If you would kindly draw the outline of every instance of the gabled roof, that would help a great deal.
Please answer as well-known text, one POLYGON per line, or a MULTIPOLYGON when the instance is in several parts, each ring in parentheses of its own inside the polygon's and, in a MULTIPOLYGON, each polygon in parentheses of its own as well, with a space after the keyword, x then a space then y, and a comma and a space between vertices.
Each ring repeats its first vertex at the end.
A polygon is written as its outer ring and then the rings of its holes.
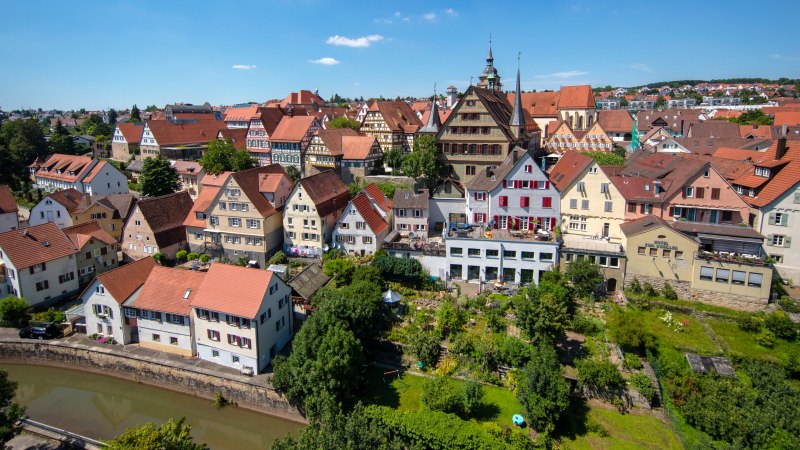
POLYGON ((227 108, 224 112, 224 121, 228 122, 231 121, 246 121, 248 122, 254 118, 258 115, 258 104, 246 105, 248 106, 235 107, 227 108))
POLYGON ((515 147, 508 155, 504 161, 489 174, 484 170, 477 173, 468 183, 466 187, 468 190, 479 191, 490 191, 496 188, 512 170, 520 159, 526 154, 525 150, 519 147, 515 147))
POLYGON ((316 120, 316 117, 312 116, 284 116, 275 130, 269 137, 269 141, 292 142, 301 142, 316 120))
POLYGON ((36 176, 70 183, 74 183, 82 177, 89 169, 93 160, 92 158, 84 156, 57 154, 53 154, 44 162, 36 173, 36 176))
POLYGON ((46 198, 49 198, 63 206, 68 212, 72 212, 79 208, 82 205, 88 205, 88 196, 85 196, 75 189, 73 188, 56 191, 47 195, 46 198))
POLYGON ((206 186, 200 193, 194 202, 193 207, 184 220, 183 225, 186 226, 206 228, 206 223, 205 219, 197 219, 197 212, 206 213, 207 209, 212 205, 220 189, 219 187, 206 186))
POLYGON ((326 285, 330 282, 331 278, 325 274, 321 263, 312 263, 304 269, 296 276, 289 281, 289 285, 301 298, 307 302, 315 295, 318 290, 326 285))
POLYGON ((788 125, 792 126, 796 125, 800 125, 800 111, 779 111, 774 113, 774 125, 788 125))
POLYGON ((660 110, 642 110, 637 113, 637 121, 639 130, 645 130, 652 125, 659 119, 663 120, 670 129, 677 132, 681 131, 681 126, 683 123, 683 131, 685 134, 691 124, 701 122, 700 118, 703 113, 701 110, 691 109, 664 109, 660 110))
MULTIPOLYGON (((525 93, 521 93, 522 105, 530 114, 533 118, 542 117, 558 117, 558 110, 559 92, 545 92, 525 93)), ((513 104, 515 97, 515 93, 507 93, 507 99, 509 104, 513 104)))
POLYGON ((620 224, 620 228, 627 238, 629 237, 658 228, 666 228, 674 232, 679 236, 693 243, 698 244, 695 240, 673 227, 667 222, 653 215, 648 215, 643 217, 620 224))
POLYGON ((420 119, 407 103, 403 101, 379 101, 375 100, 370 106, 369 110, 380 112, 388 128, 393 132, 416 133, 423 125, 420 119))
POLYGON ((298 92, 292 92, 280 102, 280 107, 285 107, 289 105, 308 105, 315 104, 321 106, 326 102, 320 96, 308 90, 301 90, 298 92))
POLYGON ((739 125, 737 124, 722 120, 709 120, 704 122, 694 123, 685 131, 686 135, 696 139, 704 139, 713 138, 717 139, 722 138, 740 138, 739 125))
MULTIPOLYGON (((654 178, 646 177, 638 177, 634 176, 630 177, 616 175, 612 175, 608 178, 615 187, 626 200, 633 201, 645 201, 655 203, 659 203, 663 201, 664 194, 659 197, 655 196, 654 178)), ((668 181, 662 183, 662 187, 666 190, 672 183, 668 181)))
POLYGON ((631 133, 633 126, 633 118, 627 110, 602 110, 597 112, 597 122, 608 132, 627 133, 631 133))
POLYGON ((193 206, 193 202, 188 192, 182 191, 157 197, 140 199, 136 205, 153 233, 157 244, 161 249, 182 241, 186 239, 183 222, 193 206))
MULTIPOLYGON (((787 162, 778 169, 773 169, 774 173, 767 184, 759 190, 755 198, 743 197, 750 205, 758 207, 764 207, 772 203, 800 182, 800 142, 796 145, 792 140, 786 140, 786 152, 780 160, 775 160, 779 141, 776 141, 766 152, 740 151, 736 149, 721 149, 713 154, 717 157, 745 161, 749 158, 753 166, 757 165, 765 167, 772 166, 777 162, 787 162), (758 158, 754 158, 751 154, 759 154, 758 158)), ((732 181, 733 184, 741 184, 739 179, 732 181)))
POLYGON ((203 169, 199 162, 195 161, 189 161, 177 160, 173 162, 172 166, 176 171, 180 175, 196 175, 200 173, 203 169))
POLYGON ((125 122, 123 123, 117 123, 117 127, 120 131, 128 144, 139 144, 144 127, 144 123, 137 123, 125 122))
MULTIPOLYGON (((440 123, 440 127, 447 119, 452 111, 452 109, 441 109, 437 108, 440 123)), ((427 124, 429 120, 430 115, 430 111, 425 111, 420 119, 422 124, 427 124)))
POLYGON ((375 201, 378 207, 380 207, 383 211, 387 212, 391 210, 392 206, 392 200, 387 197, 380 189, 376 184, 372 183, 364 187, 363 190, 366 191, 367 195, 375 201))
POLYGON ((574 151, 567 151, 561 157, 555 166, 551 169, 549 179, 554 186, 559 192, 563 192, 576 181, 581 174, 592 164, 593 159, 574 151))
POLYGON ((198 294, 192 301, 192 306, 250 319, 255 319, 268 292, 270 284, 280 279, 271 271, 217 263, 213 263, 200 286, 198 294))
POLYGON ((202 186, 222 187, 227 181, 228 177, 235 172, 230 171, 226 171, 219 174, 206 174, 201 181, 202 186))
POLYGON ((259 107, 259 115, 257 118, 261 123, 265 130, 268 136, 271 136, 285 115, 285 111, 283 109, 279 108, 259 107))
POLYGON ((580 109, 589 108, 594 109, 596 105, 591 85, 578 85, 576 86, 562 86, 559 92, 558 109, 580 109))
POLYGON ((376 236, 383 232, 388 226, 388 224, 373 206, 369 197, 363 191, 351 200, 352 204, 369 227, 376 236))
POLYGON ((287 176, 282 166, 278 164, 273 164, 266 166, 253 168, 231 174, 231 177, 238 185, 242 191, 253 204, 261 216, 265 218, 271 216, 277 212, 271 203, 261 194, 260 187, 260 179, 263 174, 277 174, 287 176))
POLYGON ((291 179, 284 173, 279 173, 263 173, 259 174, 259 193, 275 193, 280 186, 283 180, 287 180, 291 184, 291 179))
POLYGON ((187 316, 191 311, 192 301, 198 297, 204 280, 208 275, 202 272, 157 266, 153 268, 143 285, 141 291, 132 304, 126 306, 132 306, 136 308, 187 316))
POLYGON ((225 140, 229 140, 233 146, 237 149, 246 149, 247 140, 246 139, 248 132, 248 128, 234 128, 232 129, 223 129, 219 131, 218 138, 225 140))
POLYGON ((342 137, 342 158, 345 160, 363 160, 367 158, 372 148, 376 141, 376 137, 359 135, 353 136, 347 135, 342 137))
POLYGON ((333 129, 318 129, 315 133, 326 147, 332 156, 339 156, 343 154, 343 149, 342 140, 344 136, 360 136, 357 132, 349 128, 333 129))
POLYGON ((316 206, 318 214, 323 217, 334 211, 344 209, 349 201, 350 196, 347 188, 336 173, 332 171, 327 171, 301 179, 299 183, 303 188, 316 206))
POLYGON ((423 190, 419 193, 415 193, 413 189, 395 189, 392 207, 396 209, 404 208, 421 209, 428 209, 429 205, 428 189, 423 190))
POLYGON ((182 123, 174 123, 166 120, 148 121, 147 126, 155 138, 159 146, 168 146, 198 144, 205 144, 217 138, 219 131, 226 128, 225 123, 222 121, 205 119, 194 122, 182 123))
MULTIPOLYGON (((113 298, 117 303, 122 304, 138 289, 142 286, 156 265, 154 258, 144 258, 131 263, 126 264, 97 276, 97 280, 113 298)), ((92 285, 90 284, 87 289, 92 285)))
POLYGON ((115 218, 126 219, 136 202, 136 198, 131 194, 110 194, 112 195, 100 196, 96 196, 92 197, 93 202, 98 202, 109 205, 112 209, 116 211, 115 218))
POLYGON ((78 250, 56 224, 50 222, 27 228, 8 231, 0 233, 0 247, 14 266, 18 270, 75 254, 78 250))
POLYGON ((89 171, 86 175, 81 181, 84 183, 89 183, 105 168, 109 167, 115 172, 118 170, 112 165, 102 160, 97 162, 89 171))
POLYGON ((510 122, 512 111, 512 106, 508 101, 507 97, 503 93, 472 86, 470 88, 483 104, 490 116, 496 123, 503 132, 506 138, 511 141, 516 140, 511 131, 510 122))
POLYGON ((9 187, 5 185, 0 185, 0 214, 13 213, 18 212, 19 208, 15 201, 13 194, 9 187))
POLYGON ((65 228, 62 230, 64 233, 78 250, 82 250, 87 243, 92 239, 95 239, 108 245, 116 244, 116 239, 103 229, 95 220, 85 223, 65 228))

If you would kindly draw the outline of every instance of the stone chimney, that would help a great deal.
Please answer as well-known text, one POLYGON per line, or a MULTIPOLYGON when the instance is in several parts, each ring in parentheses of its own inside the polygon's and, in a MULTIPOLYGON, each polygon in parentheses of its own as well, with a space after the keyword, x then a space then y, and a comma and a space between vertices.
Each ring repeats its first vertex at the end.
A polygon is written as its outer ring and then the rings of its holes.
POLYGON ((775 160, 780 160, 785 156, 787 149, 786 145, 787 143, 788 126, 785 123, 781 128, 780 136, 777 141, 775 160))

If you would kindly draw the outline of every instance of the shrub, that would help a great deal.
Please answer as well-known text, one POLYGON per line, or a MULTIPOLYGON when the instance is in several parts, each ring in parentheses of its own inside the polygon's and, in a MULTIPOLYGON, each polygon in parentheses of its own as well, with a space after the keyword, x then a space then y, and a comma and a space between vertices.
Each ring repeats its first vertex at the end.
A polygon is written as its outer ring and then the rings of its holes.
POLYGON ((633 306, 644 311, 650 310, 652 306, 652 302, 650 298, 642 296, 634 296, 630 297, 628 301, 629 305, 633 306))
POLYGON ((464 314, 452 299, 449 299, 442 303, 437 313, 437 328, 439 332, 445 336, 460 331, 461 327, 466 323, 466 318, 464 314))
POLYGON ((783 311, 776 311, 766 317, 764 324, 766 328, 773 332, 777 337, 789 340, 794 340, 797 336, 797 326, 783 311))
POLYGON ((7 326, 18 327, 24 326, 27 322, 28 318, 27 312, 29 305, 23 298, 19 298, 15 296, 8 296, 1 300, 0 301, 0 321, 7 326))
POLYGON ((767 329, 763 329, 760 333, 755 336, 755 342, 759 345, 766 348, 770 348, 774 347, 775 343, 775 334, 771 330, 767 329))
POLYGON ((642 292, 642 287, 638 279, 634 277, 629 286, 629 289, 632 293, 637 294, 641 294, 642 292))
POLYGON ((199 261, 204 264, 207 264, 210 260, 210 255, 206 254, 203 254, 199 256, 199 261))
POLYGON ((439 344, 440 340, 439 336, 434 332, 430 330, 425 330, 416 334, 412 340, 411 348, 414 355, 427 367, 434 366, 438 359, 440 350, 439 344))
POLYGON ((631 377, 631 383, 636 389, 639 393, 643 395, 648 402, 652 405, 656 397, 656 390, 652 384, 650 380, 644 373, 639 373, 635 374, 631 377))
POLYGON ((194 261, 198 259, 200 255, 198 253, 194 252, 191 252, 187 254, 187 260, 190 261, 194 261))
POLYGON ((156 262, 158 264, 162 266, 165 260, 165 256, 163 253, 159 252, 152 255, 153 258, 156 262))
POLYGON ((179 262, 183 261, 187 258, 188 252, 189 251, 184 250, 180 250, 176 252, 176 258, 179 262))
POLYGON ((625 386, 625 381, 617 367, 609 361, 597 361, 584 359, 577 361, 576 365, 578 372, 578 385, 581 387, 586 387, 611 390, 615 391, 625 386))
POLYGON ((638 355, 629 352, 625 352, 624 359, 623 363, 624 367, 630 370, 639 370, 643 368, 643 365, 638 355))
POLYGON ((439 376, 426 380, 422 385, 422 391, 421 398, 422 404, 431 410, 457 414, 464 410, 464 396, 453 381, 447 377, 439 376))
POLYGON ((661 294, 665 299, 670 300, 678 300, 678 296, 677 293, 672 287, 669 283, 665 283, 664 286, 661 291, 661 294))
POLYGON ((788 313, 800 313, 800 308, 794 300, 790 297, 784 295, 780 298, 778 303, 783 310, 788 313))
POLYGON ((580 314, 576 314, 572 319, 570 323, 570 329, 578 333, 586 335, 594 335, 602 332, 604 327, 603 322, 596 318, 580 314))
POLYGON ((51 307, 46 311, 41 312, 33 314, 34 320, 42 322, 48 322, 62 323, 66 321, 66 316, 64 312, 51 307))
POLYGON ((658 294, 654 287, 649 282, 645 282, 642 288, 642 294, 647 297, 654 297, 658 296, 658 294))
POLYGON ((268 264, 272 265, 277 264, 285 264, 288 262, 288 258, 286 254, 282 251, 278 251, 268 260, 268 264))
POLYGON ((464 384, 462 393, 463 397, 463 403, 462 408, 465 415, 469 416, 479 409, 482 403, 484 394, 483 386, 474 381, 469 381, 464 384))
POLYGON ((744 315, 736 318, 737 325, 741 330, 749 332, 756 332, 760 331, 763 325, 763 319, 757 316, 753 315, 744 315))
POLYGON ((344 257, 340 258, 336 258, 328 260, 324 264, 324 271, 326 275, 336 280, 337 285, 345 285, 350 284, 355 267, 354 263, 351 259, 344 257))
POLYGON ((654 337, 641 325, 642 321, 641 312, 631 309, 623 310, 616 308, 608 316, 608 328, 610 332, 610 336, 624 349, 637 351, 654 346, 654 337))

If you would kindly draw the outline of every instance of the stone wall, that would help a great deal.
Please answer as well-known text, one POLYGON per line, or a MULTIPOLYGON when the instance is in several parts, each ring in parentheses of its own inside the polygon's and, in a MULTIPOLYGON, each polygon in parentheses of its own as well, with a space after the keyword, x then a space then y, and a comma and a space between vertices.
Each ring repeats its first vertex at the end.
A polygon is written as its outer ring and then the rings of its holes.
POLYGON ((764 308, 768 304, 768 300, 733 294, 716 292, 705 290, 695 289, 691 287, 691 283, 687 281, 665 280, 664 278, 651 276, 626 274, 624 282, 625 289, 629 288, 632 281, 635 277, 642 285, 648 281, 656 290, 660 291, 663 287, 665 283, 669 283, 676 292, 679 299, 704 303, 738 310, 751 311, 756 311, 764 308))
POLYGON ((200 368, 191 370, 132 355, 120 355, 110 351, 72 347, 67 344, 35 341, 25 342, 8 340, 0 342, 0 360, 65 367, 119 377, 128 380, 157 386, 212 400, 219 391, 229 401, 236 402, 239 406, 292 420, 303 422, 304 420, 296 408, 289 404, 288 400, 273 389, 265 380, 224 374, 216 374, 200 368))

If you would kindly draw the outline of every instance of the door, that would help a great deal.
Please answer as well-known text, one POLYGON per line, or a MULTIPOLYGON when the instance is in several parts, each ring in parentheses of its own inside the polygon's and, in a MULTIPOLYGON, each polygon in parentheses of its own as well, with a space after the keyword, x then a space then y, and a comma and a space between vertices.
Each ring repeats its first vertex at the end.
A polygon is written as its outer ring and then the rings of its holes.
POLYGON ((139 341, 139 337, 138 328, 133 328, 130 333, 131 341, 131 343, 138 343, 139 341))
POLYGON ((607 238, 609 237, 610 229, 610 224, 608 223, 604 223, 603 226, 602 238, 607 238))
POLYGON ((53 211, 48 211, 47 210, 46 215, 47 222, 53 222, 54 217, 53 216, 53 211))
POLYGON ((607 281, 606 287, 606 291, 610 293, 612 293, 616 291, 617 281, 615 278, 609 278, 607 281))

